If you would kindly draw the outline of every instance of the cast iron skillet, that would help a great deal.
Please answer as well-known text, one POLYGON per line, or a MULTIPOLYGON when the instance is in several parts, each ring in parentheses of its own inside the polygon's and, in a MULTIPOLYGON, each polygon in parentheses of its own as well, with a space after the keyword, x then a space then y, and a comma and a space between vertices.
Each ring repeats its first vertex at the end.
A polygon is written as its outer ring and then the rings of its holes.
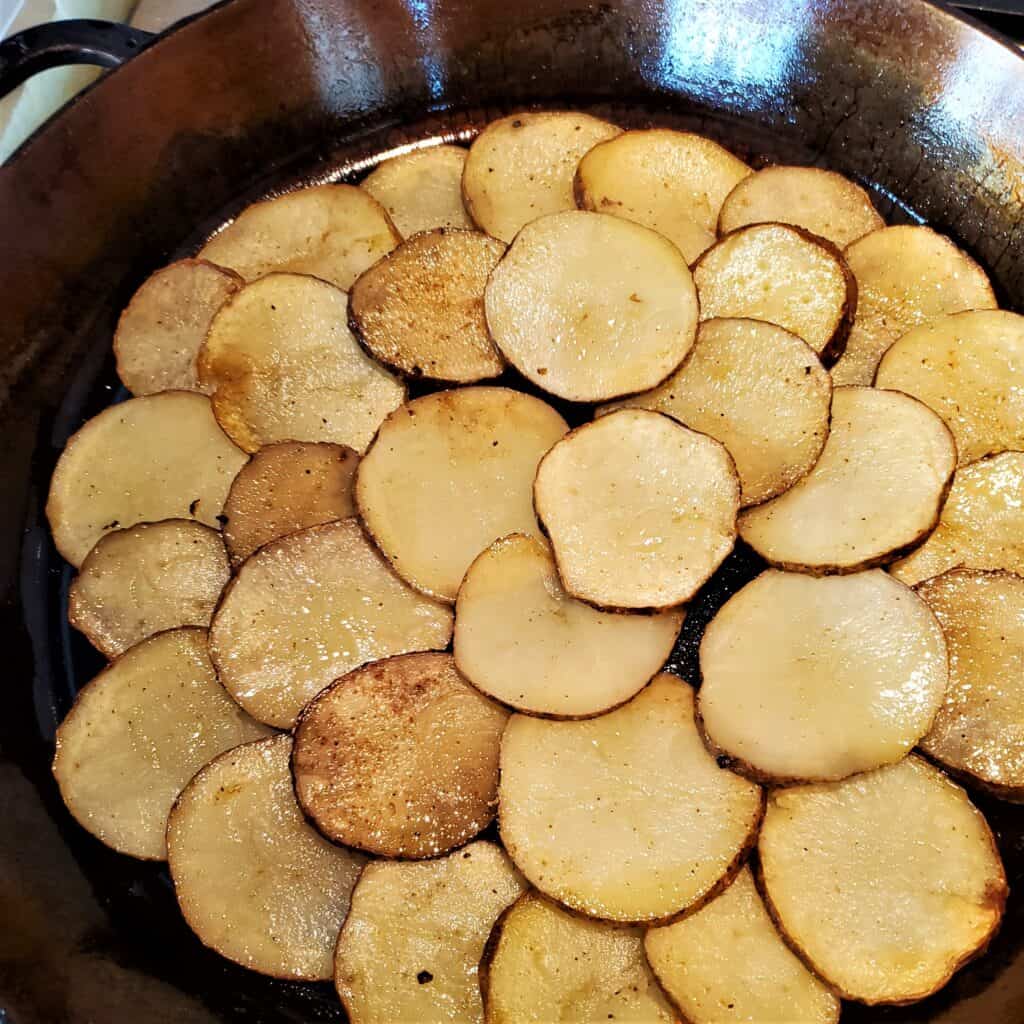
MULTIPOLYGON (((1024 284, 1024 60, 1008 46, 945 10, 911 0, 234 0, 156 42, 95 23, 58 26, 0 47, 0 93, 41 66, 78 60, 112 65, 139 51, 37 134, 0 172, 0 635, 6 667, 0 716, 0 1021, 14 1024, 340 1021, 344 1018, 328 985, 296 985, 251 975, 202 949, 179 917, 165 871, 112 853, 69 820, 49 774, 53 730, 77 687, 99 667, 96 656, 63 623, 68 574, 52 548, 41 512, 52 464, 70 432, 118 394, 108 347, 117 312, 147 273, 193 246, 253 197, 301 181, 354 178, 385 151, 429 137, 467 138, 487 117, 528 105, 581 105, 629 124, 662 123, 704 131, 749 158, 823 163, 867 183, 892 220, 924 220, 952 235, 987 267, 1005 306, 1020 305, 1024 284)), ((847 1007, 843 1021, 1017 1024, 1024 1020, 1024 811, 977 797, 997 832, 1013 887, 1005 924, 988 955, 962 971, 944 991, 915 1007, 881 1010, 847 1007)), ((696 603, 672 667, 696 682, 695 643, 715 606, 760 568, 754 555, 736 552, 696 603)))

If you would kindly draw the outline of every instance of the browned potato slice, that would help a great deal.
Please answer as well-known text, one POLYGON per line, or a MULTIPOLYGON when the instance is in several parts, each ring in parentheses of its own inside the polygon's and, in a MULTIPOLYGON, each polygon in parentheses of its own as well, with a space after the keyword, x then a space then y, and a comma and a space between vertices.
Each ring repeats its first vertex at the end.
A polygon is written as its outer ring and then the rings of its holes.
POLYGON ((740 489, 734 465, 724 445, 659 413, 636 409, 621 409, 574 430, 551 449, 538 468, 534 490, 536 511, 550 539, 561 579, 568 594, 604 609, 661 609, 687 602, 733 548, 740 489))
POLYGON ((574 209, 573 177, 580 159, 595 144, 619 134, 620 128, 583 112, 562 112, 519 113, 489 123, 471 146, 462 177, 463 197, 467 208, 478 227, 495 237, 509 243, 525 224, 543 215, 574 209))
POLYGON ((306 188, 250 205, 231 223, 206 243, 199 256, 232 269, 249 282, 274 272, 314 275, 346 291, 362 272, 397 245, 401 238, 380 203, 365 190, 349 185, 328 184, 306 188))
POLYGON ((509 855, 530 882, 546 894, 587 915, 624 922, 659 922, 702 903, 732 878, 755 839, 762 812, 761 788, 720 766, 704 746, 694 720, 693 689, 674 676, 662 674, 623 707, 596 718, 570 723, 513 714, 501 743, 500 828, 509 855))
POLYGON ((657 231, 676 245, 690 264, 715 242, 716 224, 724 198, 751 172, 749 167, 714 141, 695 134, 664 129, 632 130, 595 146, 580 160, 575 179, 576 201, 581 208, 622 217, 657 231))
POLYGON ((528 379, 547 392, 572 401, 602 401, 651 388, 665 379, 682 361, 693 345, 698 319, 697 295, 687 264, 668 241, 645 227, 607 215, 575 211, 546 217, 525 226, 491 275, 485 294, 486 322, 501 353, 528 379))
POLYGON ((470 383, 499 375, 505 363, 491 340, 484 315, 484 291, 489 275, 505 252, 505 244, 480 232, 439 229, 413 236, 363 274, 353 285, 349 305, 349 326, 372 356, 402 374, 454 383, 470 383))
POLYGON ((532 505, 532 484, 540 459, 569 428, 560 415, 541 400, 506 388, 475 387, 431 394, 408 403, 388 417, 358 471, 355 498, 365 525, 398 573, 419 590, 452 602, 472 560, 498 538, 514 532, 539 535, 532 505))
POLYGON ((53 473, 46 511, 55 544, 62 555, 77 568, 104 533, 144 522, 191 517, 215 529, 230 485, 246 457, 219 428, 207 397, 179 390, 129 400, 108 408, 87 422, 68 442, 53 473))
POLYGON ((217 680, 207 652, 206 630, 189 627, 165 632, 143 641, 115 660, 79 693, 77 700, 57 731, 53 771, 65 803, 78 822, 112 849, 143 859, 160 860, 166 858, 165 831, 168 813, 179 792, 202 765, 226 749, 269 734, 268 728, 254 721, 230 699, 217 680))
POLYGON ((104 536, 88 554, 70 588, 68 603, 69 622, 87 636, 92 644, 111 659, 152 634, 181 626, 208 626, 217 602, 231 574, 224 542, 218 532, 192 520, 172 519, 115 531, 104 536))
POLYGON ((344 446, 325 443, 284 442, 262 448, 255 453, 235 478, 224 506, 224 538, 233 563, 236 567, 264 544, 301 529, 349 517, 355 514, 353 487, 359 457, 353 450, 344 446))
POLYGON ((1007 894, 1005 874, 990 829, 962 789, 938 770, 914 755, 899 763, 840 782, 772 790, 758 846, 763 889, 774 917, 791 945, 811 968, 843 996, 870 1004, 909 1004, 940 989, 957 969, 984 949, 1000 923, 1007 894))
POLYGON ((233 271, 199 259, 185 259, 169 265, 151 275, 136 292, 120 317, 113 342, 118 375, 128 389, 137 397, 173 389, 201 390, 196 372, 196 358, 214 314, 244 283, 233 271))
POLYGON ((182 914, 203 943, 223 956, 253 970, 276 977, 327 981, 332 975, 332 952, 364 859, 358 852, 334 846, 319 836, 304 819, 293 794, 289 766, 292 737, 281 735, 228 750, 201 770, 183 791, 171 812, 167 832, 169 865, 182 914))
POLYGON ((857 313, 847 343, 845 354, 832 370, 835 385, 870 385, 882 355, 897 338, 919 325, 944 314, 974 309, 995 309, 998 305, 985 272, 946 237, 923 226, 899 225, 870 232, 847 247, 843 254, 856 280, 858 291, 857 313))
POLYGON ((928 732, 943 701, 948 677, 947 652, 941 628, 925 602, 881 570, 824 578, 768 570, 731 597, 708 625, 700 646, 701 686, 697 708, 713 753, 726 755, 738 770, 764 783, 834 780, 900 760, 928 732))
POLYGON ((525 886, 499 845, 480 840, 439 859, 422 862, 375 861, 366 866, 353 893, 350 910, 338 941, 335 959, 335 984, 351 1024, 442 1024, 484 1024, 478 969, 486 942, 498 915, 521 895, 525 886))
POLYGON ((296 725, 293 764, 296 794, 305 812, 327 838, 377 854, 414 858, 432 857, 456 847, 482 830, 494 817, 497 799, 499 743, 509 712, 472 689, 460 676, 449 653, 419 653, 374 662, 346 675, 320 694, 303 710, 296 725))
POLYGON ((445 648, 452 634, 452 615, 450 609, 411 590, 390 569, 354 520, 349 519, 296 532, 264 546, 246 561, 224 595, 210 628, 211 653, 222 683, 255 718, 289 729, 301 708, 330 682, 363 663, 411 651, 445 648))
POLYGON ((744 511, 739 518, 739 535, 773 565, 819 573, 856 571, 889 562, 929 533, 938 520, 955 467, 956 449, 951 433, 939 417, 919 401, 898 392, 845 386, 833 392, 831 431, 820 458, 810 473, 784 494, 764 504, 744 511))

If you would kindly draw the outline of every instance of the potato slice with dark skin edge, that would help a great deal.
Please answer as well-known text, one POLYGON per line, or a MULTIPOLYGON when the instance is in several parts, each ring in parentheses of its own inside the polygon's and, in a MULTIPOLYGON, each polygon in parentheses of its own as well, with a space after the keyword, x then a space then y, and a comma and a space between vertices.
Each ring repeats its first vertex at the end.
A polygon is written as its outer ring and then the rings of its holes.
POLYGON ((230 564, 221 534, 193 520, 174 519, 138 525, 106 534, 88 554, 68 591, 68 620, 102 653, 112 659, 152 634, 183 626, 207 627, 223 590, 230 578, 230 564))
POLYGON ((440 228, 411 237, 359 277, 352 288, 349 303, 349 327, 371 357, 405 376, 459 384, 470 383, 498 376, 506 364, 490 338, 484 314, 484 291, 489 275, 505 252, 505 244, 480 232, 440 228))
POLYGON ((417 653, 376 661, 347 674, 322 692, 304 708, 296 724, 292 766, 298 802, 312 822, 328 839, 382 856, 420 859, 445 853, 475 836, 495 818, 497 800, 499 743, 509 712, 479 693, 457 673, 450 653, 417 653))

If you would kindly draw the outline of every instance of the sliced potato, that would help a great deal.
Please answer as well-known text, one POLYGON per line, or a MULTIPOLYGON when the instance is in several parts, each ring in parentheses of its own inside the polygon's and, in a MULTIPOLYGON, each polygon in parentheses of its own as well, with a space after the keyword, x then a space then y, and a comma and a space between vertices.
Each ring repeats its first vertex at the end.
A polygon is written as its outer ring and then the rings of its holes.
POLYGON ((784 944, 763 904, 749 870, 745 868, 723 893, 692 915, 669 926, 648 929, 644 943, 645 953, 655 975, 689 1024, 725 1024, 729 1022, 760 1022, 764 1024, 837 1024, 841 1003, 784 944))
POLYGON ((506 388, 474 387, 432 394, 410 402, 388 417, 357 473, 356 501, 365 525, 398 573, 418 590, 453 602, 466 570, 475 557, 497 539, 514 532, 539 535, 531 501, 533 480, 540 459, 569 428, 560 415, 541 400, 506 388))
POLYGON ((581 722, 560 722, 513 714, 501 743, 500 830, 509 855, 530 882, 547 895, 590 916, 625 922, 663 921, 710 898, 736 874, 756 836, 763 808, 760 787, 719 766, 704 746, 694 720, 693 689, 674 676, 662 674, 624 706, 605 715, 581 722))
POLYGON ((414 235, 363 274, 353 285, 349 305, 349 326, 372 356, 401 374, 454 383, 470 383, 499 375, 505 363, 490 338, 484 314, 484 291, 488 277, 504 253, 505 244, 480 232, 441 229, 414 235))
POLYGON ((958 968, 982 951, 999 925, 1007 893, 1005 873, 988 825, 961 788, 920 758, 912 755, 899 763, 840 782, 777 790, 771 792, 758 847, 763 888, 772 913, 791 945, 818 975, 845 997, 870 1004, 903 1004, 921 999, 943 986, 958 968))
POLYGON ((102 536, 112 530, 165 519, 190 517, 215 529, 230 485, 246 458, 217 425, 207 397, 183 391, 172 391, 127 401, 107 408, 90 420, 67 442, 52 477, 46 513, 58 551, 77 568, 102 536))
POLYGON ((303 809, 324 835, 335 841, 386 856, 421 858, 444 853, 477 834, 493 820, 497 801, 499 743, 509 712, 472 689, 460 676, 449 653, 417 653, 375 662, 349 673, 319 695, 304 709, 296 724, 293 769, 296 794, 303 809))
POLYGON ((568 594, 602 608, 655 609, 672 607, 689 600, 733 548, 740 487, 732 459, 720 442, 691 430, 663 414, 637 409, 621 409, 574 430, 551 449, 539 465, 534 490, 536 511, 551 541, 561 580, 568 594))
POLYGON ((218 682, 208 655, 206 630, 186 627, 152 636, 120 656, 85 687, 57 731, 53 770, 65 804, 81 825, 111 848, 141 859, 161 860, 166 857, 165 830, 169 811, 178 794, 199 768, 218 754, 236 745, 268 735, 269 730, 249 717, 229 697, 218 682))
POLYGON ((477 225, 489 234, 509 243, 524 225, 543 215, 574 209, 573 177, 580 159, 595 144, 620 134, 619 127, 581 112, 556 111, 518 114, 492 121, 471 144, 462 178, 462 192, 466 207, 477 225))
POLYGON ((615 215, 649 227, 673 242, 690 264, 715 242, 716 224, 724 198, 752 172, 747 165, 710 139, 690 133, 657 128, 629 131, 593 147, 579 163, 574 183, 577 204, 583 209, 615 215))
POLYGON ((845 386, 833 392, 831 431, 818 461, 810 473, 787 492, 762 505, 745 510, 739 518, 739 535, 769 562, 777 566, 820 573, 857 571, 891 561, 928 534, 935 526, 947 494, 956 462, 956 448, 951 434, 940 418, 922 403, 899 392, 845 386))
POLYGON ((966 310, 998 308, 990 283, 983 270, 947 238, 923 226, 900 225, 871 232, 849 245, 843 253, 859 289, 857 311, 844 355, 832 370, 835 385, 870 385, 882 356, 895 340, 917 326, 942 315, 966 310))
POLYGON ((376 861, 366 866, 353 893, 350 911, 339 938, 335 958, 335 984, 351 1024, 441 1024, 483 1024, 484 1015, 477 969, 496 918, 522 894, 525 885, 499 845, 480 840, 439 859, 419 863, 376 861))
POLYGON ((292 793, 289 765, 292 737, 280 735, 231 749, 203 768, 182 792, 171 813, 167 833, 169 864, 179 904, 186 921, 204 944, 229 959, 258 972, 282 978, 326 981, 332 976, 332 951, 348 909, 350 896, 365 859, 360 853, 329 844, 305 821, 292 793))
POLYGON ((825 578, 768 570, 729 599, 707 627, 700 646, 701 686, 697 709, 713 753, 726 755, 739 771, 765 783, 835 780, 902 759, 929 730, 943 701, 948 678, 947 650, 940 625, 923 600, 881 570, 825 578))
POLYGON ((236 273, 203 260, 185 259, 162 268, 149 277, 136 292, 120 317, 113 341, 118 377, 134 395, 141 396, 174 389, 200 390, 196 368, 196 358, 214 314, 244 283, 236 273))
POLYGON ((687 265, 670 242, 645 227, 607 215, 576 211, 548 216, 525 227, 492 273, 485 292, 485 312, 491 335, 504 356, 528 379, 547 392, 572 401, 602 401, 651 388, 665 379, 682 361, 694 343, 698 318, 696 291, 687 265))
POLYGON ((300 709, 328 683, 365 662, 411 651, 445 648, 452 634, 452 617, 450 609, 407 588, 368 541, 356 521, 351 519, 304 529, 266 545, 244 563, 225 594, 211 624, 210 651, 224 687, 256 718, 283 728, 291 728, 300 709))
POLYGON ((88 554, 70 588, 68 602, 68 621, 87 636, 92 644, 111 659, 154 633, 183 626, 208 626, 219 597, 230 577, 230 565, 220 533, 192 520, 172 519, 156 523, 143 524, 106 534, 88 554))

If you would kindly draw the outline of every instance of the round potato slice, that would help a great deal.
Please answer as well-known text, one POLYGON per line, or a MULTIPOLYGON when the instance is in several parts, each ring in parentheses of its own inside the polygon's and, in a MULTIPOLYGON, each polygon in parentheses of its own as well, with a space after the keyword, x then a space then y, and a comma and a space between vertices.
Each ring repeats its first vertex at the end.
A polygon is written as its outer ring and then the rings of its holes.
POLYGON ((136 292, 120 317, 113 341, 118 377, 135 396, 142 396, 173 389, 200 390, 196 368, 196 358, 214 314, 244 283, 234 272, 203 260, 187 259, 169 265, 150 276, 136 292))
POLYGON ((694 720, 693 689, 674 676, 662 674, 625 706, 597 718, 576 722, 558 722, 520 715, 511 717, 501 743, 500 830, 509 855, 529 881, 548 896, 590 916, 625 922, 661 922, 710 898, 736 874, 756 836, 762 813, 761 788, 718 764, 704 746, 694 720))
POLYGON ((916 756, 890 766, 840 782, 776 790, 771 792, 758 846, 763 889, 772 914, 791 944, 811 968, 843 996, 869 1004, 902 1004, 919 1000, 941 988, 958 968, 983 950, 999 925, 1007 894, 1005 873, 986 821, 959 786, 916 756))
POLYGON ((68 621, 87 636, 92 644, 109 658, 114 658, 150 635, 181 626, 208 626, 217 602, 231 575, 224 543, 218 532, 192 520, 172 519, 115 531, 102 537, 83 562, 79 574, 71 584, 68 602, 68 621))
POLYGON ((368 191, 349 185, 328 184, 305 188, 251 205, 204 246, 199 255, 222 266, 231 268, 249 282, 274 272, 283 272, 313 275, 346 291, 362 272, 397 245, 401 238, 380 203, 368 191))
POLYGON ((493 820, 497 800, 499 743, 509 713, 470 687, 456 671, 451 654, 420 653, 378 661, 348 674, 316 697, 301 713, 296 727, 293 766, 296 794, 305 812, 327 838, 377 854, 410 858, 429 857, 444 853, 477 834, 493 820))
POLYGON ((246 457, 221 430, 212 413, 208 397, 183 391, 171 391, 127 401, 107 408, 86 423, 68 442, 58 461, 51 483, 46 512, 57 549, 66 560, 78 568, 99 539, 111 530, 164 519, 191 517, 215 529, 230 485, 246 457))
POLYGON ((841 1003, 784 944, 763 904, 749 870, 745 868, 723 893, 692 915, 668 926, 649 929, 643 942, 647 959, 659 981, 689 1024, 726 1024, 730 1022, 766 1022, 804 1024, 837 1024, 841 1003))
POLYGON ((334 679, 367 662, 411 651, 445 648, 452 634, 452 615, 450 609, 411 590, 390 569, 353 519, 308 528, 267 544, 246 561, 226 591, 210 628, 211 654, 223 685, 256 719, 289 729, 303 706, 334 679))
POLYGON ((721 608, 706 630, 700 646, 701 686, 697 709, 713 753, 727 755, 738 771, 764 782, 833 781, 901 759, 928 732, 943 701, 948 677, 947 650, 940 625, 921 597, 880 570, 823 578, 769 570, 744 587, 721 608))
POLYGON ((357 473, 356 502, 366 527, 399 574, 420 591, 453 602, 464 575, 474 558, 498 538, 516 532, 537 536, 539 532, 532 506, 532 484, 540 459, 569 428, 560 415, 542 400, 506 388, 474 387, 432 394, 410 402, 387 418, 357 473))
POLYGON ((528 379, 547 392, 572 401, 602 401, 651 388, 665 379, 682 361, 693 345, 698 319, 697 295, 688 266, 673 245, 647 228, 609 215, 576 211, 548 216, 525 226, 491 275, 485 293, 485 312, 491 335, 505 358, 528 379))
POLYGON ((748 166, 715 142, 696 134, 665 129, 631 130, 595 146, 580 160, 574 183, 577 204, 580 208, 615 215, 651 228, 674 243, 690 264, 715 242, 716 224, 724 198, 751 172, 748 166))
POLYGON ((207 652, 206 630, 185 628, 162 633, 141 642, 113 662, 84 688, 57 731, 53 770, 65 804, 81 825, 111 848, 141 859, 161 860, 166 857, 165 833, 167 817, 175 798, 200 767, 224 750, 267 735, 270 730, 250 718, 219 685, 207 652))
POLYGON ((546 546, 533 538, 516 533, 496 542, 472 563, 458 593, 453 652, 458 670, 482 692, 523 712, 575 719, 601 713, 631 698, 659 671, 672 650, 685 614, 679 609, 652 615, 632 615, 603 612, 570 597, 562 588, 552 556, 546 546))
POLYGON ((182 915, 203 943, 223 956, 250 969, 279 978, 325 980, 332 976, 332 951, 348 909, 350 896, 365 859, 359 852, 334 846, 321 838, 304 819, 292 792, 289 764, 292 737, 281 735, 230 749, 201 770, 185 789, 171 811, 167 833, 169 865, 182 915))
POLYGON ((921 402, 898 392, 846 386, 833 392, 831 431, 821 455, 811 472, 785 493, 764 504, 744 511, 739 518, 739 535, 771 564, 816 573, 851 572, 890 562, 933 530, 947 495, 956 461, 956 445, 944 422, 921 402))
POLYGON ((349 326, 372 356, 402 374, 453 383, 470 383, 499 375, 505 364, 489 336, 484 313, 484 291, 489 275, 505 252, 505 244, 480 232, 441 229, 414 235, 363 274, 352 287, 349 305, 349 326))
POLYGON ((534 490, 536 511, 550 539, 564 589, 574 597, 607 609, 665 609, 687 601, 718 567, 734 545, 739 486, 734 465, 724 446, 660 413, 636 409, 621 409, 574 430, 551 449, 538 468, 534 490))
POLYGON ((486 941, 498 916, 522 894, 525 885, 499 845, 480 840, 439 859, 416 863, 376 861, 366 866, 353 893, 350 910, 338 941, 335 959, 335 984, 351 1024, 395 1024, 401 1022, 432 1024, 483 1024, 484 1017, 478 972, 486 941))
POLYGON ((556 111, 518 114, 492 121, 471 144, 462 178, 462 191, 466 206, 476 224, 490 235, 509 243, 525 224, 543 215, 574 209, 573 177, 580 159, 593 146, 620 133, 619 127, 581 112, 556 111))
POLYGON ((917 326, 942 315, 966 310, 998 308, 991 285, 983 270, 947 238, 924 226, 898 225, 871 232, 849 245, 843 254, 857 282, 858 296, 857 310, 844 355, 832 370, 835 385, 867 385, 872 382, 881 357, 895 340, 917 326))

